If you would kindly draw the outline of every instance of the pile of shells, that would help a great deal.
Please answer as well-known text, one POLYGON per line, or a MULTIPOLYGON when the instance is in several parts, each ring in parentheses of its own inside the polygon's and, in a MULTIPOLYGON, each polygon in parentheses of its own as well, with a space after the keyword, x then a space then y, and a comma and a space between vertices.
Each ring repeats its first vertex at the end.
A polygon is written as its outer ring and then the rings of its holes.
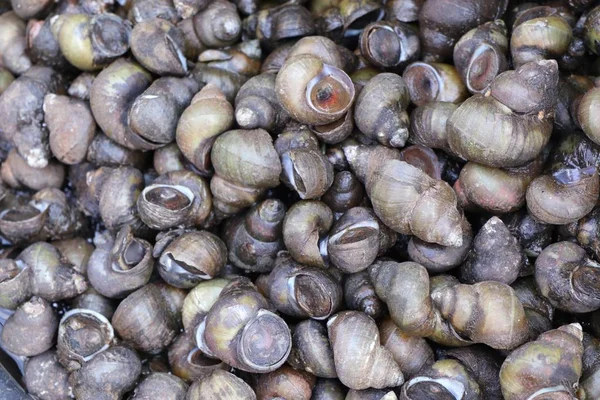
POLYGON ((0 0, 0 347, 21 366, 23 388, 38 400, 220 400, 282 399, 291 400, 489 400, 600 399, 600 78, 600 8, 591 0, 312 0, 0 0))

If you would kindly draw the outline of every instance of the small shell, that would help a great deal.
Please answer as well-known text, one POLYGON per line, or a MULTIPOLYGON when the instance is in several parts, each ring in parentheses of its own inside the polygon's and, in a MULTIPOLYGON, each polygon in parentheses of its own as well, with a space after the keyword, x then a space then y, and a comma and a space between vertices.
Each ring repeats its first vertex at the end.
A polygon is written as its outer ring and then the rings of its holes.
POLYGON ((321 267, 325 267, 325 261, 323 258, 323 253, 325 249, 321 249, 327 243, 324 239, 333 222, 333 215, 330 209, 322 202, 314 200, 303 200, 294 204, 288 211, 284 220, 283 227, 283 239, 287 249, 295 260, 306 265, 321 267))
POLYGON ((327 158, 320 151, 309 149, 295 149, 284 152, 281 156, 281 162, 285 179, 281 180, 297 192, 301 199, 312 199, 320 197, 327 191, 333 182, 333 167, 327 158))
POLYGON ((176 185, 171 185, 153 184, 144 188, 137 201, 137 208, 141 220, 152 229, 161 230, 174 227, 184 223, 193 209, 194 195, 190 189, 184 186, 176 185))
POLYGON ((400 75, 389 73, 380 73, 367 82, 358 96, 354 111, 354 117, 356 125, 362 133, 386 146, 395 147, 403 147, 409 135, 408 129, 409 125, 409 119, 406 110, 410 100, 408 87, 400 75))
POLYGON ((367 59, 374 66, 384 68, 402 68, 409 63, 414 61, 418 58, 420 50, 420 44, 417 32, 413 27, 408 24, 398 21, 381 21, 369 24, 362 31, 359 40, 361 55, 367 59))
POLYGON ((369 267, 378 255, 380 245, 379 241, 380 229, 379 223, 372 210, 360 207, 355 207, 343 214, 330 230, 327 245, 327 250, 330 262, 335 266, 344 272, 349 273, 359 272, 369 267))
POLYGON ((164 250, 160 256, 158 263, 158 271, 165 281, 171 285, 181 288, 190 288, 207 279, 211 279, 217 275, 220 269, 224 267, 227 257, 227 250, 225 245, 222 240, 215 235, 206 231, 192 231, 184 233, 169 244, 164 250))
POLYGON ((432 101, 450 102, 458 104, 465 100, 469 94, 458 73, 455 67, 449 64, 437 63, 415 62, 406 67, 403 73, 403 77, 410 93, 410 98, 415 105, 420 106, 432 101))
POLYGON ((32 294, 30 279, 31 270, 28 265, 21 261, 8 259, 0 259, 0 307, 14 310, 21 304, 30 298, 32 294))
POLYGON ((218 398, 256 400, 256 395, 250 386, 240 378, 229 372, 217 370, 210 375, 194 382, 189 389, 187 397, 190 400, 208 400, 218 398))
POLYGON ((595 167, 581 169, 566 169, 559 171, 552 176, 548 175, 543 175, 535 179, 528 187, 526 195, 527 207, 532 216, 545 223, 558 225, 562 225, 574 222, 588 214, 595 206, 600 190, 600 180, 595 167))
POLYGON ((4 348, 12 353, 29 357, 38 355, 51 348, 55 343, 58 320, 51 305, 46 300, 34 296, 28 301, 22 304, 6 321, 0 334, 0 339, 4 348))
POLYGON ((166 300, 157 286, 152 284, 145 286, 131 294, 119 304, 111 320, 114 329, 121 338, 132 345, 138 350, 150 353, 157 353, 165 349, 173 340, 179 331, 177 321, 169 308, 166 300))

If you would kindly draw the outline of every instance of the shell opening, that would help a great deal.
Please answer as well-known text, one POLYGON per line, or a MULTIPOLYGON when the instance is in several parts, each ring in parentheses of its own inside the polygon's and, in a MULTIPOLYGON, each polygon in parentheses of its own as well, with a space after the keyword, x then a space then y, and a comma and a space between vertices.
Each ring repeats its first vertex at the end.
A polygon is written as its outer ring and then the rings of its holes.
POLYGON ((7 259, 0 263, 0 283, 6 282, 10 281, 19 275, 24 272, 28 265, 21 260, 17 260, 7 259))
POLYGON ((205 279, 211 279, 212 277, 204 272, 184 262, 185 261, 178 260, 170 253, 165 253, 160 258, 159 262, 163 267, 165 271, 171 271, 178 274, 187 275, 187 276, 192 275, 196 278, 205 279))
POLYGON ((295 190, 301 194, 305 193, 306 189, 301 176, 298 174, 291 156, 288 151, 281 156, 281 160, 284 174, 291 187, 295 190))
POLYGON ((444 81, 438 72, 433 66, 423 62, 415 62, 406 68, 403 76, 409 88, 412 101, 418 105, 424 104, 429 101, 434 101, 443 90, 444 81))
POLYGON ((400 159, 417 168, 424 172, 431 177, 435 179, 441 180, 441 164, 435 152, 428 147, 420 145, 413 145, 408 147, 407 147, 400 152, 400 159))
POLYGON ((377 8, 370 10, 366 7, 361 15, 358 13, 354 15, 354 18, 351 16, 348 17, 344 29, 344 37, 358 36, 368 24, 379 21, 383 18, 384 14, 384 10, 381 8, 377 8))
POLYGON ((418 384, 423 383, 432 383, 437 384, 444 388, 457 400, 463 399, 466 394, 465 386, 461 383, 455 380, 447 378, 439 378, 419 377, 415 377, 405 384, 407 392, 412 387, 418 384))
POLYGON ((340 244, 340 245, 359 242, 379 234, 379 224, 374 218, 369 220, 364 220, 351 225, 329 237, 329 242, 333 244, 340 244))
POLYGON ((140 263, 144 258, 146 254, 146 248, 139 240, 133 239, 127 246, 123 254, 123 258, 127 267, 133 267, 140 263))
POLYGON ((217 365, 221 363, 221 361, 217 359, 207 357, 207 356, 200 348, 195 348, 189 352, 187 358, 186 358, 188 363, 195 366, 205 367, 209 367, 217 365))
POLYGON ((176 211, 184 209, 188 207, 193 203, 194 195, 190 189, 184 186, 176 185, 157 185, 152 185, 145 188, 142 194, 146 200, 154 205, 164 208, 170 211, 176 211))
POLYGON ((331 299, 330 292, 318 279, 320 277, 307 274, 298 274, 288 279, 288 291, 292 300, 297 304, 297 306, 312 318, 318 320, 326 319, 333 311, 333 304, 331 299))
POLYGON ((322 258, 325 265, 328 266, 329 264, 329 255, 328 250, 329 236, 327 235, 328 236, 321 237, 318 242, 319 252, 322 258))
POLYGON ((370 57, 382 66, 389 68, 396 66, 403 60, 403 49, 401 40, 396 30, 389 26, 385 25, 380 26, 376 26, 368 32, 368 39, 369 45, 367 50, 370 57))
POLYGON ((288 326, 282 318, 267 310, 261 309, 254 318, 244 327, 239 344, 239 349, 238 353, 243 363, 257 372, 270 371, 277 369, 285 362, 289 355, 291 350, 291 335, 288 326))
POLYGON ((27 205, 22 207, 12 208, 5 210, 0 213, 0 219, 4 222, 12 223, 16 223, 33 219, 37 217, 44 211, 36 207, 27 205))
POLYGON ((320 113, 333 114, 340 114, 346 112, 352 103, 355 93, 354 85, 348 75, 343 71, 337 68, 324 64, 320 73, 311 79, 308 84, 306 90, 306 100, 308 105, 314 110, 320 113))
POLYGON ((214 354, 210 349, 207 344, 205 340, 204 334, 206 325, 205 324, 205 318, 203 318, 201 322, 197 325, 194 336, 196 345, 199 350, 205 355, 209 357, 216 358, 214 354))
POLYGON ((572 391, 571 391, 566 387, 563 385, 558 385, 558 386, 543 388, 537 391, 527 398, 526 400, 540 400, 548 398, 548 397, 544 396, 550 393, 563 392, 572 395, 572 391))
POLYGON ((486 90, 493 80, 499 73, 501 68, 500 55, 494 47, 484 44, 479 46, 472 55, 467 68, 466 80, 465 78, 467 88, 472 92, 477 93, 481 93, 486 90))
POLYGON ((107 318, 100 314, 91 310, 83 309, 73 309, 65 313, 60 322, 58 335, 59 337, 59 343, 67 347, 68 352, 80 357, 84 361, 88 361, 109 347, 114 337, 114 330, 107 318))
POLYGON ((166 35, 166 40, 168 45, 176 56, 179 63, 181 67, 184 73, 188 72, 187 61, 182 51, 178 45, 170 35, 166 35))
POLYGON ((115 15, 105 14, 100 14, 92 19, 90 26, 91 38, 94 48, 99 53, 94 57, 94 61, 104 62, 107 59, 117 57, 127 52, 129 45, 129 39, 131 31, 129 27, 122 19, 115 15))
POLYGON ((557 171, 552 174, 553 177, 557 183, 564 185, 571 185, 578 184, 582 180, 593 175, 596 171, 596 167, 590 166, 592 167, 580 168, 564 168, 557 171))

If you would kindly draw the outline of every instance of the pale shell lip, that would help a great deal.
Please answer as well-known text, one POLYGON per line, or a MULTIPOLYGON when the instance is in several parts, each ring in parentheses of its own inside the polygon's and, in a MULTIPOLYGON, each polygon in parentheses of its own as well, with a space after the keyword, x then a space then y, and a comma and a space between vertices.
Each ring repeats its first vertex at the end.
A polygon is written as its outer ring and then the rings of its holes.
POLYGON ((447 378, 437 378, 437 379, 426 377, 415 377, 406 383, 406 390, 418 383, 425 382, 435 382, 441 385, 445 388, 458 400, 463 399, 463 397, 466 393, 465 388, 463 384, 455 380, 447 378))
POLYGON ((188 199, 190 204, 193 203, 194 197, 192 190, 185 186, 179 185, 157 184, 152 184, 144 188, 142 192, 142 196, 146 199, 147 193, 151 190, 162 188, 170 188, 178 191, 184 194, 188 199))
MULTIPOLYGON (((73 309, 65 313, 61 319, 59 325, 58 336, 60 341, 61 334, 64 335, 64 324, 71 316, 81 314, 87 315, 91 316, 97 320, 106 327, 108 335, 106 342, 102 347, 95 352, 89 355, 81 358, 84 361, 88 361, 92 359, 97 355, 110 347, 110 345, 114 338, 114 330, 111 323, 106 317, 99 313, 92 310, 86 309, 73 309)), ((67 350, 71 351, 70 346, 67 350)))
POLYGON ((559 392, 571 393, 571 392, 568 388, 563 385, 558 385, 558 386, 543 388, 537 391, 527 398, 526 400, 534 400, 538 399, 538 396, 541 395, 550 393, 559 392))
POLYGON ((186 269, 182 267, 179 263, 173 256, 171 252, 165 251, 161 257, 160 256, 159 262, 167 272, 171 271, 188 276, 192 275, 197 278, 205 280, 209 280, 213 277, 201 270, 194 268, 199 273, 193 273, 186 269))
POLYGON ((194 207, 195 196, 191 189, 185 186, 180 185, 158 184, 153 184, 144 188, 137 202, 137 206, 140 217, 143 222, 152 228, 160 230, 171 227, 179 226, 185 223, 185 220, 194 207), (153 203, 147 199, 147 194, 153 189, 169 188, 182 194, 189 200, 182 207, 175 209, 170 209, 165 207, 159 203, 153 203))
MULTIPOLYGON (((205 326, 206 318, 203 318, 201 322, 197 326, 195 331, 194 340, 197 347, 203 353, 209 357, 217 358, 215 354, 211 351, 204 339, 205 326)), ((190 355, 191 357, 191 352, 190 355)))
POLYGON ((349 101, 343 108, 335 112, 329 112, 328 114, 332 116, 330 122, 333 122, 343 116, 351 107, 355 99, 355 89, 354 84, 349 76, 341 69, 322 63, 322 71, 311 79, 306 86, 305 96, 306 104, 314 111, 321 114, 325 113, 313 105, 310 97, 313 87, 322 79, 326 77, 332 77, 343 85, 349 92, 349 101))
MULTIPOLYGON (((471 76, 474 71, 472 71, 472 66, 475 60, 486 53, 491 52, 497 56, 498 52, 494 47, 487 44, 481 44, 475 51, 471 57, 467 70, 465 82, 468 90, 474 93, 481 93, 485 92, 492 82, 494 77, 488 78, 487 86, 484 88, 474 88, 471 83, 471 76)), ((501 63, 497 63, 498 68, 501 63)), ((495 71, 498 73, 499 71, 495 71)))
MULTIPOLYGON (((287 349, 285 353, 281 358, 281 359, 272 364, 273 365, 265 366, 256 364, 249 360, 245 357, 242 358, 244 363, 248 366, 258 371, 263 372, 269 372, 274 370, 278 368, 285 363, 288 357, 291 352, 291 344, 287 349)), ((270 311, 263 309, 259 310, 254 319, 256 319, 263 315, 268 315, 280 318, 278 315, 270 311)), ((243 355, 245 354, 244 340, 240 340, 239 345, 239 353, 243 355)), ((242 337, 247 330, 251 323, 244 325, 244 327, 241 335, 242 337)), ((290 345, 291 343, 291 335, 288 329, 288 335, 290 345)))
MULTIPOLYGON (((380 227, 378 222, 374 219, 365 220, 355 223, 345 227, 338 232, 329 237, 329 243, 333 244, 337 244, 338 240, 346 233, 349 231, 364 228, 371 229, 375 231, 379 232, 380 227)), ((365 238, 360 241, 366 240, 365 238)))

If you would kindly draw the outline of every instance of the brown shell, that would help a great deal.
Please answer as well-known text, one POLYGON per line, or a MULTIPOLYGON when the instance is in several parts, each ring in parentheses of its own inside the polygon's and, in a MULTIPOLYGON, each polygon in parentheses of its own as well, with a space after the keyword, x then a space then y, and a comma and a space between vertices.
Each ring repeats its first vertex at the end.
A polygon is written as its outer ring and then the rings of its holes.
POLYGON ((377 327, 374 321, 365 314, 357 311, 344 311, 334 315, 328 321, 327 326, 329 338, 332 346, 336 370, 339 379, 347 387, 357 390, 371 388, 380 388, 400 386, 404 381, 402 371, 388 350, 381 346, 377 327))

